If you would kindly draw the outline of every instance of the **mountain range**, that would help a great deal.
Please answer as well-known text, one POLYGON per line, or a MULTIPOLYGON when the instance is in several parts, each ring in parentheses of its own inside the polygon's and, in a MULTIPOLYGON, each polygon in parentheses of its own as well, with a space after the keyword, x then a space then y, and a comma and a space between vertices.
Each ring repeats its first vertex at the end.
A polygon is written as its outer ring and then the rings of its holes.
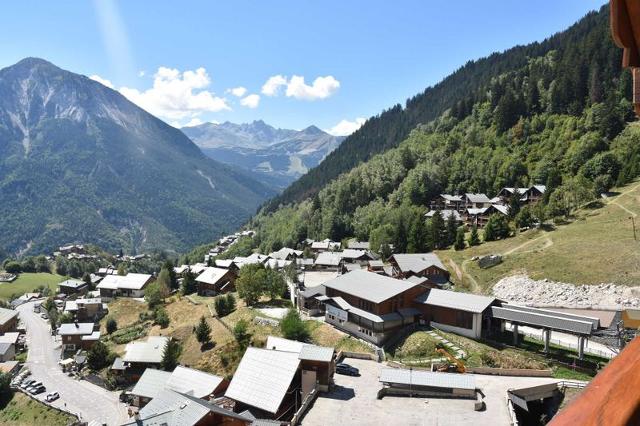
POLYGON ((255 177, 279 190, 287 186, 299 177, 318 164, 343 141, 344 137, 330 135, 317 127, 312 125, 300 131, 275 128, 259 120, 251 123, 238 124, 226 122, 220 124, 206 123, 197 126, 181 128, 183 132, 208 156, 215 160, 239 167, 252 173, 255 177))
POLYGON ((130 252, 153 248, 183 250, 195 244, 209 240, 234 229, 246 221, 261 202, 274 192, 245 173, 206 157, 193 142, 181 132, 136 106, 119 93, 87 77, 64 70, 42 59, 28 58, 0 71, 0 249, 13 254, 42 252, 70 242, 95 243, 112 250, 122 248, 130 252))

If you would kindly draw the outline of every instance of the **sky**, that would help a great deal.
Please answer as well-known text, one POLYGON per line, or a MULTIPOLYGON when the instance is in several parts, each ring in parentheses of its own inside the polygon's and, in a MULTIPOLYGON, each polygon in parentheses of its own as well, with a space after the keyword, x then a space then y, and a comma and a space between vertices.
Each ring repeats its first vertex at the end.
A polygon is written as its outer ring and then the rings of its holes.
POLYGON ((350 0, 296 1, 164 1, 70 0, 48 1, 22 0, 4 3, 0 21, 0 68, 14 64, 24 57, 41 57, 65 69, 89 76, 115 89, 148 111, 177 127, 205 122, 248 122, 261 119, 275 127, 299 129, 315 125, 334 134, 350 134, 365 120, 435 84, 467 62, 517 45, 541 40, 568 27, 587 13, 602 6, 604 0, 544 0, 525 2, 507 0, 417 1, 350 0))

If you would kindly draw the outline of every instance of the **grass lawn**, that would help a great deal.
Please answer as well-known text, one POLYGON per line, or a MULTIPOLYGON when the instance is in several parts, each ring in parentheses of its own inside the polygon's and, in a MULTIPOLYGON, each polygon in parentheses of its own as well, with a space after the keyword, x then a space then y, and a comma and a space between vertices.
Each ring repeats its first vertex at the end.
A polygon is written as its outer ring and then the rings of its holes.
POLYGON ((548 278, 552 280, 577 284, 593 284, 612 282, 625 285, 636 285, 640 280, 640 231, 638 241, 634 240, 632 223, 630 219, 632 213, 640 214, 640 184, 636 182, 617 190, 619 194, 604 202, 601 207, 580 210, 573 221, 549 231, 535 229, 524 232, 506 240, 486 243, 460 251, 450 250, 438 251, 439 255, 451 272, 453 280, 464 288, 482 292, 489 292, 493 284, 503 277, 518 273, 525 273, 535 279, 548 278), (488 254, 503 254, 504 263, 488 269, 480 269, 471 258, 488 254), (459 270, 453 267, 451 261, 467 271, 478 283, 477 289, 467 276, 460 277, 459 270), (594 268, 593 257, 596 252, 598 257, 598 266, 594 268))
POLYGON ((52 291, 56 290, 58 284, 68 278, 57 274, 43 273, 21 273, 16 280, 10 283, 0 283, 0 300, 8 300, 13 295, 21 295, 27 292, 31 292, 36 288, 42 285, 49 287, 52 291))
POLYGON ((75 418, 61 413, 46 406, 46 405, 33 400, 20 392, 16 392, 11 400, 5 405, 4 403, 0 411, 0 424, 4 425, 19 426, 35 425, 37 424, 50 426, 65 425, 71 424, 76 420, 75 418))
POLYGON ((439 353, 436 352, 436 346, 439 341, 435 339, 426 332, 424 331, 417 331, 412 333, 392 347, 388 349, 388 355, 393 359, 401 361, 407 361, 441 357, 439 353))

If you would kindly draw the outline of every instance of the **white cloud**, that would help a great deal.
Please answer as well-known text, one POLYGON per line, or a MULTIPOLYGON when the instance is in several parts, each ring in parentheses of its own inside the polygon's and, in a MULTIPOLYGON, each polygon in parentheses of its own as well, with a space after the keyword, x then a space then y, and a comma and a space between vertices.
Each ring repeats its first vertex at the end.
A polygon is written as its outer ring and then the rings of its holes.
POLYGON ((184 127, 188 127, 197 126, 203 124, 203 121, 198 118, 192 118, 189 122, 184 125, 184 127))
POLYGON ((114 86, 110 80, 106 79, 94 74, 94 75, 89 76, 89 78, 102 84, 107 87, 111 88, 112 90, 114 87, 114 86))
POLYGON ((286 87, 285 95, 296 99, 307 100, 315 100, 328 98, 336 92, 340 86, 340 82, 332 76, 317 77, 311 85, 306 84, 304 76, 293 75, 289 80, 286 76, 280 75, 276 75, 269 78, 262 87, 262 94, 269 96, 276 96, 280 94, 281 88, 286 87))
POLYGON ((253 109, 258 107, 260 100, 260 96, 256 94, 250 94, 240 100, 240 104, 249 108, 253 109))
POLYGON ((211 81, 205 69, 201 67, 194 71, 190 70, 182 72, 178 70, 165 67, 160 67, 154 75, 153 87, 144 91, 131 88, 123 87, 119 91, 130 100, 154 115, 173 121, 178 120, 193 119, 206 112, 217 112, 230 109, 225 98, 219 97, 212 92, 205 89, 210 85, 211 81))
POLYGON ((340 86, 340 82, 332 76, 319 77, 314 80, 311 86, 306 84, 305 85, 304 77, 294 75, 289 81, 286 92, 286 96, 298 99, 310 100, 323 99, 327 98, 337 91, 340 86))
POLYGON ((138 77, 144 77, 146 73, 144 70, 140 70, 138 73, 138 77))
POLYGON ((238 87, 229 89, 228 88, 226 92, 231 94, 237 97, 241 97, 245 95, 247 91, 248 90, 244 87, 240 86, 238 87))
POLYGON ((365 122, 365 118, 358 117, 353 121, 349 121, 345 119, 342 120, 334 126, 326 131, 331 134, 335 136, 347 136, 351 134, 360 128, 365 122))
POLYGON ((267 96, 274 96, 278 95, 281 87, 287 85, 287 80, 285 76, 280 75, 276 75, 269 78, 262 87, 261 93, 267 96))

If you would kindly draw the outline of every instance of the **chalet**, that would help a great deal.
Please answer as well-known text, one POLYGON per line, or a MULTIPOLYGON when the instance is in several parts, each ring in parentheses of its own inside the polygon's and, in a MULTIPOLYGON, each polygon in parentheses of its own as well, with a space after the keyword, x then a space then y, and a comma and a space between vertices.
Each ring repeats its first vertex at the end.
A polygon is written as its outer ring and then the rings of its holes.
POLYGON ((15 357, 15 345, 10 343, 2 342, 0 342, 0 362, 4 363, 5 362, 12 361, 15 357))
POLYGON ((430 210, 454 210, 460 212, 464 211, 464 200, 462 196, 459 195, 441 194, 430 202, 430 210))
POLYGON ((311 245, 311 250, 315 253, 319 253, 327 251, 332 251, 339 250, 341 246, 341 242, 335 242, 329 239, 326 239, 322 241, 314 241, 311 245))
MULTIPOLYGON (((453 216, 456 222, 461 224, 463 220, 462 216, 459 211, 455 210, 447 209, 442 209, 444 210, 439 210, 442 217, 446 222, 447 219, 448 221, 451 216, 453 216)), ((432 219, 435 214, 437 210, 431 210, 424 215, 428 219, 432 219)))
POLYGON ((546 190, 546 185, 532 185, 525 193, 524 198, 524 202, 528 204, 532 204, 537 202, 544 197, 546 190))
POLYGON ((303 395, 309 394, 315 385, 319 385, 319 390, 324 391, 328 391, 333 378, 335 367, 336 356, 335 349, 331 347, 324 347, 272 336, 268 336, 265 348, 266 349, 297 353, 301 362, 302 388, 303 395))
POLYGON ((88 288, 88 284, 81 280, 69 279, 58 284, 58 292, 67 295, 71 295, 85 292, 88 288))
POLYGON ((77 321, 84 321, 91 320, 95 321, 103 317, 106 311, 101 298, 82 298, 74 300, 69 300, 65 301, 64 312, 72 314, 77 321))
POLYGON ((291 260, 275 259, 269 258, 265 263, 265 267, 267 267, 274 270, 280 270, 285 268, 294 262, 291 260))
POLYGON ((233 259, 216 259, 215 262, 215 266, 219 268, 228 269, 237 271, 239 270, 239 266, 235 263, 233 259))
POLYGON ((254 419, 244 414, 239 414, 210 402, 185 393, 181 393, 168 389, 163 389, 147 405, 140 409, 136 417, 123 426, 207 426, 211 425, 240 426, 248 426, 255 423, 254 419))
POLYGON ((503 187, 499 192, 496 197, 500 199, 503 204, 508 204, 513 196, 515 195, 522 199, 525 195, 529 188, 525 187, 516 187, 518 188, 510 187, 503 187))
POLYGON ((314 263, 314 269, 325 269, 338 270, 340 265, 342 261, 342 256, 341 252, 321 252, 316 259, 314 263))
POLYGON ((84 245, 78 244, 75 244, 71 245, 63 246, 59 247, 58 251, 61 255, 66 256, 72 253, 77 254, 83 254, 85 253, 85 249, 84 245))
POLYGON ((414 299, 426 291, 421 286, 408 282, 384 276, 363 270, 359 270, 342 275, 324 284, 326 293, 325 306, 326 310, 325 321, 342 330, 376 344, 380 344, 393 334, 405 326, 416 322, 419 312, 412 307, 414 299))
POLYGON ((464 196, 464 209, 475 208, 483 208, 487 207, 491 205, 491 201, 485 194, 479 193, 478 194, 474 193, 466 193, 464 196))
POLYGON ((465 221, 467 225, 471 227, 475 226, 479 228, 483 228, 493 214, 500 214, 506 216, 508 215, 509 208, 505 205, 493 204, 489 206, 484 208, 470 208, 466 210, 465 217, 465 221))
POLYGON ((237 275, 236 271, 231 269, 225 269, 214 267, 208 267, 195 279, 198 289, 198 294, 207 296, 234 291, 235 287, 234 286, 237 275))
POLYGON ((435 253, 413 253, 411 254, 395 254, 390 257, 389 261, 393 268, 393 276, 399 278, 408 278, 412 276, 416 276, 428 278, 430 283, 430 287, 436 287, 444 285, 449 282, 450 274, 439 258, 435 253))
POLYGON ((130 297, 139 298, 144 297, 144 291, 147 285, 154 280, 153 276, 148 274, 129 273, 126 275, 108 275, 100 282, 96 288, 100 291, 100 295, 103 300, 108 301, 117 297, 130 297))
POLYGON ((365 250, 346 249, 340 253, 343 261, 349 263, 359 263, 365 265, 371 260, 373 260, 377 257, 370 252, 365 250))
POLYGON ((297 293, 297 305, 299 310, 311 316, 322 314, 325 312, 325 302, 329 299, 326 295, 326 288, 322 285, 318 285, 313 287, 309 287, 297 293))
POLYGON ((18 312, 14 310, 0 307, 0 333, 2 334, 10 332, 16 331, 18 322, 18 312))
POLYGON ((147 368, 131 391, 133 398, 133 405, 140 408, 144 406, 166 389, 181 393, 190 395, 200 399, 211 400, 212 398, 222 396, 228 385, 228 381, 221 377, 201 371, 181 366, 177 366, 173 372, 164 371, 151 368, 147 368))
POLYGON ((370 249, 370 244, 368 241, 364 241, 350 240, 347 245, 347 249, 362 250, 369 251, 370 249))
POLYGON ((279 250, 275 252, 269 253, 269 257, 273 259, 284 260, 288 260, 290 261, 302 256, 304 251, 291 249, 291 248, 284 247, 279 250))
POLYGON ((57 332, 61 337, 63 351, 74 351, 78 349, 90 349, 93 344, 100 339, 100 332, 95 330, 95 324, 91 322, 84 323, 74 322, 61 324, 57 332))
POLYGON ((370 260, 367 264, 367 271, 372 272, 380 274, 385 275, 386 273, 384 269, 385 265, 383 261, 381 260, 370 260))
POLYGON ((269 256, 264 255, 257 253, 253 253, 247 257, 236 256, 232 261, 240 268, 245 265, 252 264, 264 264, 269 258, 269 256))
POLYGON ((493 297, 436 289, 431 289, 426 293, 422 294, 415 299, 416 305, 421 312, 422 318, 428 325, 442 330, 477 339, 483 336, 483 331, 488 330, 491 324, 491 306, 499 305, 499 301, 493 297))
POLYGON ((121 369, 131 377, 135 378, 140 377, 147 368, 156 368, 161 364, 163 352, 169 338, 161 336, 149 336, 146 341, 135 341, 127 344, 125 348, 125 355, 121 358, 117 358, 112 369, 121 369))
POLYGON ((259 418, 285 420, 291 418, 297 409, 299 402, 303 400, 304 396, 301 392, 301 363, 298 353, 248 347, 245 352, 237 368, 226 392, 225 397, 235 401, 234 412, 240 412, 249 411, 253 417, 259 418))

